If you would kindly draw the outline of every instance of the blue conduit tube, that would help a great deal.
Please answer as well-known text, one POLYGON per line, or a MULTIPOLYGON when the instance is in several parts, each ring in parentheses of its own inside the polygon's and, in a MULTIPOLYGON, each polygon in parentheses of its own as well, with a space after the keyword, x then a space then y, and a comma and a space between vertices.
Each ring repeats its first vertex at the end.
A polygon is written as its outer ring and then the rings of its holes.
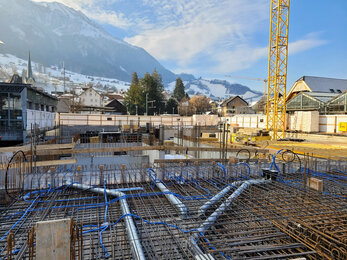
MULTIPOLYGON (((177 229, 183 233, 187 233, 196 232, 199 230, 195 228, 189 229, 187 230, 180 227, 179 226, 160 221, 161 222, 154 221, 154 222, 146 220, 139 216, 134 214, 128 213, 130 214, 125 214, 121 216, 118 220, 111 224, 109 225, 112 227, 116 225, 124 218, 129 217, 136 218, 147 224, 156 225, 163 225, 177 229)), ((227 256, 222 252, 217 250, 208 242, 212 250, 217 252, 229 259, 231 259, 227 256)), ((196 242, 195 242, 194 246, 197 248, 200 254, 203 254, 202 250, 199 247, 196 242)), ((199 233, 196 235, 200 236, 199 235, 206 241, 208 241, 207 238, 205 238, 203 233, 199 233)), ((96 230, 89 230, 82 233, 88 233, 96 230)), ((90 225, 88 226, 93 226, 94 228, 94 225, 90 225)))
POLYGON ((227 173, 225 168, 221 163, 217 163, 217 165, 221 167, 224 173, 225 177, 226 180, 227 177, 227 173))
POLYGON ((33 206, 37 201, 38 199, 41 195, 41 193, 39 193, 39 194, 32 202, 29 207, 25 210, 23 215, 21 216, 19 220, 17 220, 5 234, 5 235, 0 238, 0 241, 2 241, 6 238, 7 238, 8 235, 10 231, 11 230, 17 226, 20 221, 24 218, 33 206))
POLYGON ((251 173, 251 169, 249 164, 243 162, 239 162, 239 163, 234 164, 234 166, 241 165, 245 165, 248 169, 248 176, 247 174, 246 178, 250 178, 251 173))
MULTIPOLYGON (((266 180, 260 179, 258 180, 250 180, 243 182, 243 184, 232 193, 214 212, 205 220, 201 226, 197 229, 198 233, 204 234, 215 222, 220 215, 229 207, 233 200, 237 198, 248 186, 256 184, 261 184, 269 182, 271 182, 270 180, 266 180)), ((193 244, 197 244, 196 240, 198 235, 194 234, 191 238, 191 241, 193 244)))
POLYGON ((215 204, 227 193, 233 188, 243 183, 245 181, 237 181, 232 183, 226 187, 214 196, 208 201, 203 205, 200 208, 198 212, 198 216, 205 214, 205 213, 209 208, 215 204))
MULTIPOLYGON (((142 248, 133 219, 132 219, 130 210, 125 198, 127 198, 125 194, 119 191, 102 188, 94 188, 90 186, 83 184, 74 183, 70 185, 73 188, 85 190, 87 189, 92 192, 100 194, 105 194, 116 197, 120 198, 120 203, 121 209, 125 219, 126 229, 132 253, 135 259, 145 260, 145 257, 142 248)), ((101 233, 109 227, 109 223, 103 223, 106 225, 100 229, 102 230, 99 232, 101 241, 102 243, 102 238, 101 233)))
MULTIPOLYGON (((200 200, 209 199, 209 197, 205 197, 208 195, 198 196, 182 196, 176 193, 170 191, 168 192, 162 192, 144 193, 127 195, 108 201, 108 204, 111 204, 121 199, 140 197, 155 196, 159 196, 169 194, 171 194, 183 200, 200 200)), ((78 211, 82 209, 86 209, 104 207, 106 203, 95 203, 93 204, 85 204, 82 208, 80 205, 76 205, 60 206, 51 207, 51 209, 68 208, 77 208, 74 212, 74 214, 78 211)), ((94 197, 86 197, 88 198, 72 199, 60 200, 56 200, 57 202, 61 202, 78 200, 91 199, 96 198, 94 197)), ((27 211, 29 212, 33 212, 40 211, 47 209, 46 207, 41 207, 43 208, 38 208, 31 210, 27 211)), ((7 217, 9 218, 16 215, 22 214, 26 211, 22 211, 20 212, 16 212, 7 217)), ((139 187, 135 187, 137 188, 129 188, 130 191, 131 190, 143 190, 143 188, 139 187)), ((128 191, 128 187, 124 189, 113 189, 116 191, 128 191)), ((44 201, 36 201, 39 202, 46 202, 44 201)), ((26 201, 29 202, 33 202, 31 201, 26 201)))
POLYGON ((151 172, 155 173, 153 169, 149 168, 148 171, 149 174, 151 178, 155 185, 156 186, 161 190, 166 197, 178 210, 180 212, 183 219, 187 218, 188 211, 187 210, 186 206, 175 196, 172 193, 169 189, 167 189, 165 185, 159 180, 154 177, 151 172))

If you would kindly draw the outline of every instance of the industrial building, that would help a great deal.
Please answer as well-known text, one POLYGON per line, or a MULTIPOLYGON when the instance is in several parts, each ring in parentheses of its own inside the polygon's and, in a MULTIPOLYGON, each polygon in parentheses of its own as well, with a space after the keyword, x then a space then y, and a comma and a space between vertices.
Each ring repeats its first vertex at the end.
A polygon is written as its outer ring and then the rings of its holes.
POLYGON ((26 141, 27 134, 34 129, 43 130, 52 129, 55 125, 55 119, 57 102, 56 98, 27 84, 19 83, 5 83, 3 81, 0 85, 1 111, 0 126, 1 144, 16 143, 25 143, 26 141))
POLYGON ((321 114, 342 114, 346 113, 346 108, 347 100, 346 102, 347 80, 341 79, 337 79, 318 77, 304 76, 297 80, 287 94, 287 103, 286 108, 287 112, 292 113, 295 111, 317 111, 321 114))

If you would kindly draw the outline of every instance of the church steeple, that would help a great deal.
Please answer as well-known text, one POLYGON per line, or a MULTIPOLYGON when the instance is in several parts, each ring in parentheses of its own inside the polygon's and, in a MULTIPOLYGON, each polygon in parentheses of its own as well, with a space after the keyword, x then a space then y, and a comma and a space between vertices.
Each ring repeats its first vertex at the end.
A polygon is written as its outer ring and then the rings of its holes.
POLYGON ((25 79, 25 83, 29 84, 33 84, 35 83, 35 79, 34 79, 32 71, 31 60, 30 52, 29 50, 29 55, 28 59, 27 70, 25 79))

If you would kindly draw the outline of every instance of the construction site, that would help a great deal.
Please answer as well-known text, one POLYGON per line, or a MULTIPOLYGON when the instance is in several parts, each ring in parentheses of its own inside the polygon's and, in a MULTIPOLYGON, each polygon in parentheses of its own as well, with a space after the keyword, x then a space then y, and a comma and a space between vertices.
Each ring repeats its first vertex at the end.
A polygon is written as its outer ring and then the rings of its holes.
MULTIPOLYGON (((0 259, 190 259, 201 260, 224 259, 328 259, 347 260, 347 116, 341 112, 347 105, 338 104, 341 113, 322 115, 315 111, 296 111, 298 102, 302 108, 306 97, 292 91, 299 101, 291 102, 291 114, 286 113, 286 86, 288 39, 289 0, 271 0, 269 60, 266 100, 266 115, 238 115, 220 118, 216 115, 170 116, 129 116, 63 113, 56 115, 54 128, 48 131, 31 129, 22 146, 0 147, 0 259)), ((336 98, 347 101, 347 94, 336 98)), ((321 104, 316 99, 314 104, 321 109, 321 104)))
POLYGON ((347 202, 346 147, 340 146, 340 150, 308 141, 282 141, 260 140, 253 146, 229 141, 233 131, 224 125, 220 126, 177 126, 145 127, 129 125, 105 128, 93 126, 64 126, 61 137, 57 136, 48 144, 38 144, 33 137, 32 145, 2 148, 1 181, 1 225, 0 251, 1 259, 84 259, 333 259, 346 259, 347 246, 347 202))

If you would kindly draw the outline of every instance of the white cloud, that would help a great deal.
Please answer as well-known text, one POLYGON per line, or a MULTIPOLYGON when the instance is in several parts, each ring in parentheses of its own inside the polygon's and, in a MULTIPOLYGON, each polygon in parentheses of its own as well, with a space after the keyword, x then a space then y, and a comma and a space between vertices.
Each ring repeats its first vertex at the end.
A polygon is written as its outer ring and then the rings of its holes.
POLYGON ((117 14, 116 12, 107 10, 104 10, 97 8, 92 11, 90 10, 82 10, 83 13, 90 18, 104 24, 108 24, 118 28, 126 29, 132 25, 132 22, 126 18, 124 14, 120 13, 117 14))
POLYGON ((151 1, 145 0, 144 3, 152 7, 155 11, 156 16, 160 22, 156 23, 151 29, 143 31, 139 31, 137 35, 129 38, 124 39, 130 43, 142 47, 160 60, 175 60, 180 65, 188 65, 192 59, 203 53, 211 55, 212 60, 216 48, 221 48, 227 52, 235 44, 241 44, 247 41, 250 36, 267 17, 266 14, 267 5, 264 1, 236 0, 232 1, 228 0, 215 1, 209 0, 171 0, 151 1))
POLYGON ((320 46, 328 43, 328 41, 320 39, 320 37, 319 39, 320 33, 309 33, 311 34, 307 34, 304 38, 292 43, 289 43, 288 47, 288 51, 289 55, 291 54, 295 54, 301 52, 320 46))
MULTIPOLYGON (((223 74, 249 68, 261 59, 267 59, 268 49, 267 45, 257 43, 258 31, 263 31, 269 24, 269 2, 264 0, 134 0, 127 2, 127 9, 124 14, 114 7, 117 2, 124 2, 130 0, 33 0, 36 1, 58 1, 84 13, 89 17, 101 23, 108 24, 131 32, 131 36, 124 38, 127 42, 143 48, 160 61, 175 64, 169 69, 200 74, 210 73, 223 74), (128 6, 134 6, 133 10, 128 6)), ((311 33, 298 40, 289 44, 289 55, 298 53, 327 43, 320 38, 319 33, 311 33)))
MULTIPOLYGON (((268 58, 268 46, 260 47, 252 47, 246 44, 242 44, 237 46, 228 51, 222 50, 216 50, 213 54, 213 59, 217 65, 207 66, 206 71, 217 74, 224 74, 233 72, 249 68, 253 66, 259 60, 268 58)), ((306 51, 313 48, 323 45, 328 42, 319 38, 320 33, 311 33, 304 36, 303 38, 293 42, 289 42, 288 49, 288 55, 291 55, 306 51)), ((189 64, 187 67, 183 66, 175 71, 185 71, 189 68, 189 64)), ((190 73, 197 73, 201 72, 201 68, 197 68, 197 70, 190 70, 190 73)))

